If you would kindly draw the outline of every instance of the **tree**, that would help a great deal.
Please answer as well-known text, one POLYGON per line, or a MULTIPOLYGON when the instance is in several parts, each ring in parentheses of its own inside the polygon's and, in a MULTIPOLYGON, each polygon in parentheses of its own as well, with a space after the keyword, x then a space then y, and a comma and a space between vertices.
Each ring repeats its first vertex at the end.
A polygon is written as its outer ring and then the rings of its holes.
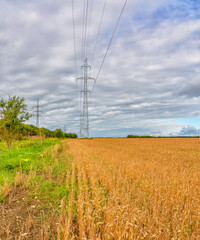
POLYGON ((73 133, 64 133, 64 138, 77 138, 77 135, 73 133))
POLYGON ((46 128, 41 128, 41 132, 42 136, 45 136, 46 138, 51 137, 53 137, 53 131, 50 130, 46 128))
POLYGON ((59 138, 63 138, 64 137, 63 132, 61 129, 56 129, 54 132, 54 137, 59 138))
POLYGON ((0 122, 0 132, 2 136, 2 138, 6 141, 9 148, 11 148, 13 141, 15 141, 18 137, 20 133, 21 122, 22 123, 29 119, 32 116, 28 113, 27 109, 27 105, 24 103, 25 99, 15 96, 11 97, 9 97, 7 101, 2 98, 0 102, 0 110, 1 118, 2 118, 0 122))

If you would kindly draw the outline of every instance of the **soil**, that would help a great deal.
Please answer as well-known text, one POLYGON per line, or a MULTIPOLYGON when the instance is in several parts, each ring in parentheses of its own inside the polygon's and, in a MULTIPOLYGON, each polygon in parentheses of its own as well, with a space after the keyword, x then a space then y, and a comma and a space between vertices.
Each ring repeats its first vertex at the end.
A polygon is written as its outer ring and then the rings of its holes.
POLYGON ((56 224, 53 215, 49 213, 49 210, 42 206, 40 200, 35 197, 31 197, 29 194, 29 190, 22 187, 14 188, 6 198, 4 203, 0 203, 0 240, 12 240, 19 239, 23 240, 27 239, 31 240, 32 239, 55 239, 56 229, 55 230, 56 224))

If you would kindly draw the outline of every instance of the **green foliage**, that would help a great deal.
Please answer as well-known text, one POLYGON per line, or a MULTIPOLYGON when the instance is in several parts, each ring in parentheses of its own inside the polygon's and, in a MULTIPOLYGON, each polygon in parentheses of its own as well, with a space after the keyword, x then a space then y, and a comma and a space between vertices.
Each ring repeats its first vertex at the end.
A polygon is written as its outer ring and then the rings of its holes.
POLYGON ((53 132, 53 136, 57 138, 77 138, 78 136, 76 134, 72 133, 63 133, 63 131, 61 129, 57 129, 53 132))
POLYGON ((60 129, 56 129, 54 132, 54 137, 59 138, 63 138, 64 136, 64 134, 62 130, 60 129))
MULTIPOLYGON (((33 192, 33 194, 46 201, 52 203, 56 205, 60 205, 60 200, 64 198, 67 199, 70 191, 70 184, 66 186, 65 179, 67 173, 71 171, 71 160, 64 158, 58 160, 52 158, 50 153, 49 148, 55 144, 61 142, 58 140, 45 140, 41 146, 40 140, 35 140, 31 139, 33 140, 16 141, 15 146, 9 151, 4 147, 4 143, 0 143, 1 160, 0 163, 0 187, 7 183, 11 186, 15 184, 15 177, 18 172, 22 172, 25 176, 29 176, 28 179, 29 187, 33 192), (49 169, 52 169, 52 179, 50 180, 46 179, 49 169), (63 181, 57 180, 63 177, 63 181)), ((0 202, 4 201, 4 197, 0 192, 0 202)))
POLYGON ((46 128, 41 128, 41 132, 42 136, 47 137, 45 138, 53 137, 54 134, 53 131, 50 130, 46 128))
POLYGON ((41 135, 44 137, 49 138, 49 137, 53 137, 54 133, 54 132, 46 128, 37 128, 37 127, 33 125, 29 125, 25 124, 22 123, 20 127, 20 132, 22 136, 37 136, 39 134, 39 130, 41 131, 41 135))
POLYGON ((25 122, 27 120, 31 117, 27 110, 27 106, 24 102, 24 98, 20 98, 15 96, 14 97, 10 97, 7 101, 2 98, 0 102, 0 111, 1 115, 0 126, 0 131, 2 139, 5 140, 9 148, 11 148, 12 143, 18 138, 20 133, 21 123, 25 122))
POLYGON ((5 202, 5 198, 1 195, 0 196, 0 203, 1 203, 5 202))
POLYGON ((48 156, 44 156, 42 153, 44 149, 49 147, 53 145, 58 141, 54 140, 45 140, 41 146, 40 140, 28 140, 21 142, 22 141, 17 141, 15 142, 15 146, 10 150, 6 149, 4 143, 0 143, 1 160, 0 163, 0 186, 3 185, 5 178, 10 183, 14 182, 15 173, 21 170, 25 173, 29 173, 30 169, 34 170, 38 172, 42 172, 43 170, 43 166, 42 162, 46 160, 46 157, 48 160, 48 156))
POLYGON ((64 133, 64 138, 77 138, 77 135, 73 133, 64 133))
POLYGON ((60 129, 56 129, 55 131, 52 131, 46 128, 37 128, 36 126, 24 124, 24 122, 30 118, 32 116, 28 113, 27 109, 27 105, 24 102, 24 98, 20 98, 15 96, 14 97, 10 97, 7 101, 3 99, 0 100, 0 117, 1 115, 0 124, 0 143, 2 140, 6 141, 8 147, 11 148, 12 143, 16 140, 20 140, 24 138, 25 137, 36 136, 40 135, 40 131, 42 137, 49 138, 53 137, 60 138, 77 138, 77 135, 72 133, 62 133, 64 132, 60 129))
POLYGON ((41 135, 46 138, 50 138, 54 137, 59 138, 77 138, 78 136, 76 134, 72 133, 62 133, 64 132, 60 129, 56 129, 55 131, 52 131, 46 128, 38 128, 32 125, 28 125, 23 123, 21 123, 20 128, 20 134, 25 137, 32 136, 37 136, 39 134, 39 130, 41 131, 41 135))
POLYGON ((33 125, 29 125, 25 124, 22 123, 20 127, 20 132, 22 136, 33 136, 37 135, 38 131, 38 128, 33 125))
POLYGON ((54 181, 47 180, 43 182, 42 182, 39 187, 38 192, 38 196, 46 200, 50 200, 54 202, 54 204, 58 204, 60 203, 60 199, 64 198, 67 199, 70 191, 69 190, 64 184, 58 184, 58 183, 54 181))
POLYGON ((149 136, 145 135, 146 136, 133 135, 128 135, 127 138, 155 138, 153 136, 149 136))
POLYGON ((76 134, 72 133, 62 133, 64 132, 60 129, 56 129, 53 133, 53 136, 59 138, 77 138, 78 136, 76 134))

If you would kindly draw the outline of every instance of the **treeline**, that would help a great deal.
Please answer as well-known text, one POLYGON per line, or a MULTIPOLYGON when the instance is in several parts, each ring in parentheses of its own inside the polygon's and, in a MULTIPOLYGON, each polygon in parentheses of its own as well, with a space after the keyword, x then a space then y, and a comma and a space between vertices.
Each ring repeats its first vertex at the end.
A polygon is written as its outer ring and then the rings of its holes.
POLYGON ((40 136, 47 138, 51 137, 62 138, 77 138, 77 135, 73 133, 64 133, 61 129, 57 129, 53 131, 50 130, 46 128, 37 128, 37 127, 33 125, 29 125, 27 124, 21 123, 20 130, 20 135, 23 137, 38 136, 42 135, 40 136))
POLYGON ((33 115, 28 112, 28 107, 26 103, 25 105, 25 100, 26 99, 15 96, 12 97, 10 95, 7 100, 3 99, 4 98, 0 99, 0 141, 3 140, 7 143, 8 148, 11 148, 14 141, 23 139, 25 137, 35 136, 46 137, 69 138, 77 138, 77 134, 67 133, 63 133, 62 129, 57 129, 54 131, 52 131, 46 128, 38 128, 32 125, 28 125, 24 123, 24 122, 29 120, 31 116, 33 115))
POLYGON ((133 135, 128 135, 127 138, 154 138, 153 136, 149 136, 143 135, 145 136, 133 135))
POLYGON ((127 138, 199 138, 200 136, 150 136, 146 135, 142 136, 136 135, 128 135, 127 138))

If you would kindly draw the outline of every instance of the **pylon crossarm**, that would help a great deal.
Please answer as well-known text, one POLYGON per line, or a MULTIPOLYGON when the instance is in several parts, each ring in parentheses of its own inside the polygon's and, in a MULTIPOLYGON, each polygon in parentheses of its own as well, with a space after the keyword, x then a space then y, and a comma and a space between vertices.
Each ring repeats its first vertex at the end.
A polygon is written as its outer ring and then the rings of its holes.
MULTIPOLYGON (((85 78, 84 77, 80 77, 75 80, 85 80, 85 78)), ((91 80, 95 81, 95 78, 87 77, 87 80, 91 80)))
POLYGON ((79 91, 82 93, 87 92, 91 93, 91 91, 89 90, 85 91, 83 90, 79 91))

